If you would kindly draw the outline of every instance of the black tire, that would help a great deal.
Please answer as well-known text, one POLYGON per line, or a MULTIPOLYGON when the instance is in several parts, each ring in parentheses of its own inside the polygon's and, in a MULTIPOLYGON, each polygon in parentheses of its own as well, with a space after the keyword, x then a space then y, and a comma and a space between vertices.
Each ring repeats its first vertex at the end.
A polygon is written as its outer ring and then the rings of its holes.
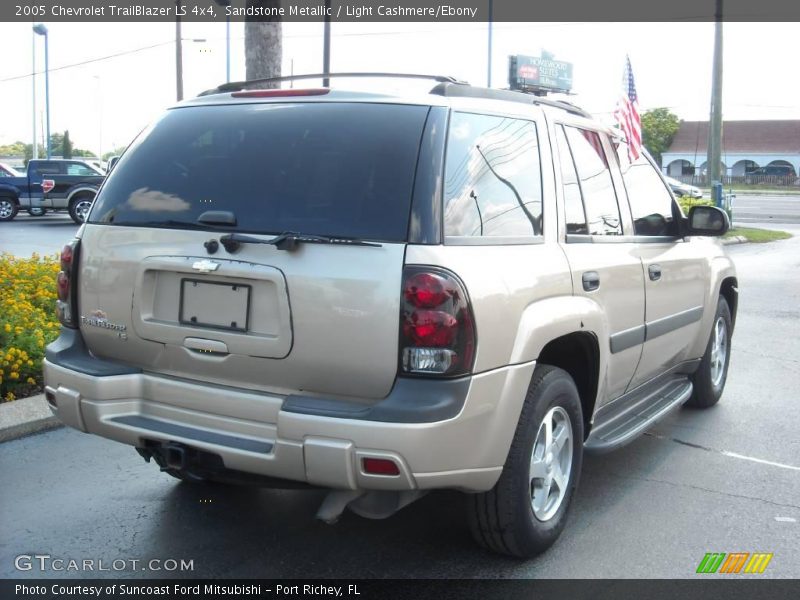
POLYGON ((685 406, 697 408, 708 408, 716 404, 722 395, 727 377, 731 351, 732 323, 730 310, 726 299, 720 295, 711 331, 705 353, 697 370, 692 377, 693 385, 693 393, 685 406), (714 350, 718 324, 721 320, 724 325, 725 341, 725 356, 721 361, 716 359, 714 350), (714 368, 719 369, 720 361, 722 365, 722 373, 714 368))
POLYGON ((47 212, 48 211, 44 208, 39 207, 37 208, 31 208, 27 209, 27 211, 30 216, 37 217, 44 216, 47 212))
MULTIPOLYGON (((468 514, 471 532, 478 543, 491 551, 527 559, 543 552, 554 543, 564 528, 570 504, 579 480, 583 454, 583 418, 579 395, 572 377, 560 368, 540 364, 535 370, 503 471, 496 485, 487 492, 470 495, 468 499, 468 514), (536 492, 534 482, 531 478, 531 460, 535 444, 545 417, 552 414, 554 410, 560 415, 566 414, 562 427, 568 422, 571 428, 571 452, 570 469, 564 491, 557 509, 550 517, 543 520, 536 516, 533 504, 536 492)), ((550 460, 550 465, 557 461, 550 460)))
POLYGON ((80 215, 84 215, 88 214, 87 202, 90 208, 95 196, 89 193, 82 193, 71 200, 69 206, 69 215, 76 224, 83 224, 85 219, 80 215))
POLYGON ((14 219, 19 210, 19 206, 14 198, 6 196, 0 196, 0 221, 10 221, 14 219))

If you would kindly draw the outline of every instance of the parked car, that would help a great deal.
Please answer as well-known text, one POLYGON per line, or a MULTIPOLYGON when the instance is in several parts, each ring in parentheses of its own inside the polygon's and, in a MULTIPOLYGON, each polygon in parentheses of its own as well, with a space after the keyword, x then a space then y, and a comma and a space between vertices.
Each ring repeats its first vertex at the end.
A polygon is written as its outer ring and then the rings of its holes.
POLYGON ((41 216, 48 210, 66 209, 75 223, 83 223, 99 187, 104 179, 104 175, 91 165, 79 160, 47 159, 29 161, 26 174, 0 179, 0 221, 11 221, 21 209, 26 209, 32 216, 41 216))
POLYGON ((334 522, 345 508, 372 518, 385 518, 431 489, 451 488, 469 494, 469 525, 478 543, 496 552, 525 557, 544 551, 561 534, 578 483, 584 451, 607 452, 629 442, 682 403, 706 409, 718 402, 725 386, 737 303, 735 267, 714 237, 728 231, 728 216, 716 207, 697 206, 685 218, 658 169, 645 154, 630 164, 625 140, 573 105, 515 92, 474 87, 438 77, 428 95, 410 97, 324 89, 247 89, 247 84, 229 84, 170 111, 132 144, 101 190, 84 227, 62 251, 58 283, 61 335, 45 350, 45 395, 54 414, 71 427, 130 445, 170 475, 186 482, 247 482, 286 487, 308 484, 330 490, 317 516, 334 522))
POLYGON ((793 168, 787 165, 768 165, 768 166, 757 168, 748 172, 745 177, 745 183, 749 184, 766 183, 773 183, 781 185, 793 184, 798 182, 798 178, 793 168))
POLYGON ((22 175, 18 171, 11 166, 5 163, 0 162, 0 181, 6 178, 15 177, 19 177, 22 175))
POLYGON ((703 196, 702 191, 698 188, 670 177, 665 177, 666 182, 676 197, 682 197, 686 196, 697 199, 701 199, 703 196))

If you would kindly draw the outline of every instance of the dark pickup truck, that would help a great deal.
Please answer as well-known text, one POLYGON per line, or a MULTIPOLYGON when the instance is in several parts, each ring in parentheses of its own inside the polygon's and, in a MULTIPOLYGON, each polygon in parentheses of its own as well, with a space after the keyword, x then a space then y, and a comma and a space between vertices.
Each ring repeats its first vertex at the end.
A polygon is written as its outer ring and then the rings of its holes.
POLYGON ((60 159, 40 160, 29 161, 26 175, 19 177, 3 177, 0 181, 0 221, 11 221, 21 208, 33 215, 39 215, 48 210, 66 209, 76 223, 83 223, 96 194, 105 176, 99 171, 81 160, 60 159))

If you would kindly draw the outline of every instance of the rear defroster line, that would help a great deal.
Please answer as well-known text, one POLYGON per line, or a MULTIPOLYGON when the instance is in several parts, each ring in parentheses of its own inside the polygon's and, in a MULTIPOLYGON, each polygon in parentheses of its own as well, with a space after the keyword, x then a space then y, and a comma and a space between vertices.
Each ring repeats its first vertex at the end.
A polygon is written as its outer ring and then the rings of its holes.
POLYGON ((777 467, 794 471, 800 471, 800 467, 747 456, 733 452, 711 448, 697 444, 647 431, 644 435, 650 437, 663 440, 670 441, 689 447, 730 457, 766 465, 777 467))

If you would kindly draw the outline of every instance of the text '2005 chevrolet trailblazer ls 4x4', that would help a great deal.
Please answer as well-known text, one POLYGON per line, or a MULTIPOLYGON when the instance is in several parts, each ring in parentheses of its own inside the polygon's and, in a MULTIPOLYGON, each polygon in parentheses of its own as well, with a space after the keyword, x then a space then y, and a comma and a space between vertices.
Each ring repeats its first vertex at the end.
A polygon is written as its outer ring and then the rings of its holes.
POLYGON ((718 401, 725 383, 738 295, 734 266, 714 239, 730 226, 724 211, 698 206, 685 218, 659 172, 645 155, 631 162, 626 142, 573 106, 519 93, 477 88, 442 77, 428 94, 406 97, 316 89, 251 89, 232 83, 173 108, 134 141, 100 190, 87 222, 63 252, 58 284, 62 335, 48 347, 45 365, 46 395, 57 417, 74 428, 127 443, 175 477, 190 481, 253 481, 268 485, 308 484, 330 489, 318 516, 333 521, 346 507, 367 517, 385 517, 430 489, 449 488, 467 492, 471 528, 478 542, 498 552, 527 557, 547 548, 560 534, 577 485, 584 450, 605 451, 625 444, 678 404, 708 407, 718 401))

